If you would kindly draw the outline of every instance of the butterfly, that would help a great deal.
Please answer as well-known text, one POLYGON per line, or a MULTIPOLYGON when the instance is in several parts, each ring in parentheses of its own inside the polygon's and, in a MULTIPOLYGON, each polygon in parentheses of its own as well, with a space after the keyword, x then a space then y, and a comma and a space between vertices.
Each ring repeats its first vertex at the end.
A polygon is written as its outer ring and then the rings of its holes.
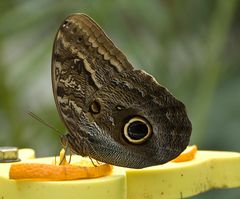
POLYGON ((73 153, 83 156, 87 156, 109 164, 137 169, 155 165, 163 164, 177 157, 188 145, 192 129, 191 123, 187 115, 185 105, 174 97, 165 87, 161 85, 150 75, 142 70, 136 70, 123 54, 106 35, 102 29, 88 16, 84 14, 72 14, 64 20, 57 32, 53 47, 51 68, 53 93, 58 112, 67 129, 68 133, 64 137, 64 144, 68 145, 73 153))

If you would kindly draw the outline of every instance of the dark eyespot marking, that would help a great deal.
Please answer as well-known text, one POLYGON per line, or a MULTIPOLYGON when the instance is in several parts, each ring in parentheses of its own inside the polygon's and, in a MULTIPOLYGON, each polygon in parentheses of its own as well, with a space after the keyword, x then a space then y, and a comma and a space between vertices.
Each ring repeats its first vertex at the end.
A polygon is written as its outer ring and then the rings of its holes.
POLYGON ((129 137, 134 140, 138 140, 143 138, 144 137, 148 134, 148 129, 146 124, 142 122, 138 121, 133 121, 135 122, 130 123, 127 130, 128 132, 129 137))
POLYGON ((94 114, 96 114, 100 113, 101 107, 100 103, 95 100, 95 102, 94 100, 90 106, 89 111, 94 114))
POLYGON ((150 137, 152 133, 152 128, 148 121, 144 118, 136 116, 134 117, 133 117, 125 124, 124 129, 123 135, 130 143, 135 144, 140 144, 148 140, 150 137))

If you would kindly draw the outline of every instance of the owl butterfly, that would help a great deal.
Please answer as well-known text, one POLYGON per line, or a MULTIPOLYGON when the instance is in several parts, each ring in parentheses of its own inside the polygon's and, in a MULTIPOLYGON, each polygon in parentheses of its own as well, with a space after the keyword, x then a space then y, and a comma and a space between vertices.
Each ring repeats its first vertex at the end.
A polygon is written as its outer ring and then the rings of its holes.
POLYGON ((114 165, 132 168, 142 168, 165 163, 176 157, 185 149, 189 142, 191 131, 191 123, 188 118, 184 104, 176 99, 166 88, 162 86, 151 76, 142 70, 136 70, 129 62, 126 57, 113 43, 96 23, 91 18, 84 14, 74 14, 66 18, 57 33, 53 47, 52 62, 52 79, 53 93, 58 111, 69 133, 65 134, 62 140, 63 144, 69 146, 73 153, 83 156, 88 156, 97 160, 114 165))

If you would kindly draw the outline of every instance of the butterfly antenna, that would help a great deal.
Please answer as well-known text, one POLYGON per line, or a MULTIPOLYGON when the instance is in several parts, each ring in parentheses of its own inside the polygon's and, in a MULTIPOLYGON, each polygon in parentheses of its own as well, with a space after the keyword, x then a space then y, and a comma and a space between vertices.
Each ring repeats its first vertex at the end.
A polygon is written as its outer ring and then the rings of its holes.
POLYGON ((53 126, 49 124, 38 116, 32 112, 27 112, 27 114, 41 123, 46 126, 53 130, 58 136, 62 136, 62 132, 61 131, 57 129, 53 126))

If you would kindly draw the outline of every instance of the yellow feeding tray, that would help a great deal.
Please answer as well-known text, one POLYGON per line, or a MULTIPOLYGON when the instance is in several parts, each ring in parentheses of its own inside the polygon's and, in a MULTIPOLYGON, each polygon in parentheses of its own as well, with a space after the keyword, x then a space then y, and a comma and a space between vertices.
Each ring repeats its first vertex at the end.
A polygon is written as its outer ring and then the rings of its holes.
MULTIPOLYGON (((182 198, 195 195, 213 188, 229 188, 240 187, 240 153, 234 152, 203 151, 199 150, 193 160, 184 162, 170 162, 163 165, 151 167, 144 169, 137 170, 118 167, 114 167, 112 174, 108 176, 99 178, 64 181, 47 181, 25 180, 13 180, 9 179, 9 170, 12 163, 0 163, 0 198, 23 199, 41 199, 45 198, 70 199, 80 199, 78 198, 91 199, 97 198, 106 199, 163 199, 182 198)), ((34 159, 34 151, 31 149, 19 149, 19 157, 22 163, 44 163, 48 164, 54 160, 54 157, 34 159)), ((73 156, 72 161, 78 161, 83 158, 77 156, 73 156)))

